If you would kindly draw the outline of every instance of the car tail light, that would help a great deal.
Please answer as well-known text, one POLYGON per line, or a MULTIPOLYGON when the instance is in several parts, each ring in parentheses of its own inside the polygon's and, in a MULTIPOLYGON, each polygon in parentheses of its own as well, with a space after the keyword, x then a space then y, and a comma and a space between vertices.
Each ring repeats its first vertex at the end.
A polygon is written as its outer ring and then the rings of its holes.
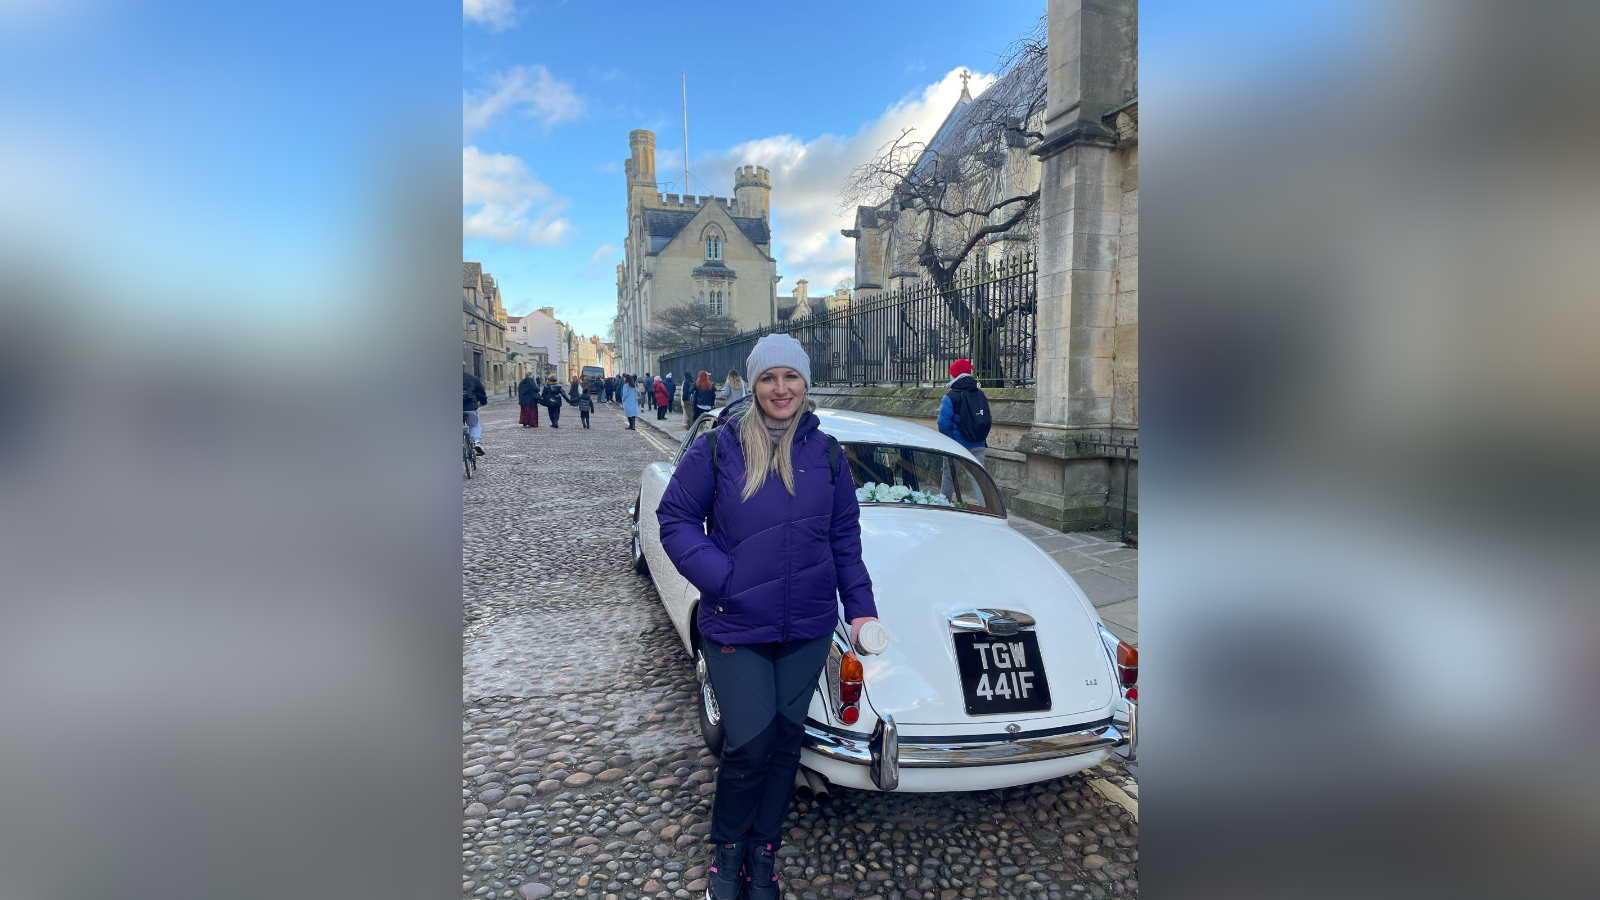
POLYGON ((1136 685, 1138 677, 1138 650, 1120 639, 1116 648, 1116 662, 1120 683, 1127 688, 1132 688, 1136 685))
POLYGON ((1129 700, 1138 701, 1138 691, 1137 687, 1129 687, 1125 692, 1125 697, 1129 700))
POLYGON ((839 715, 842 722, 847 725, 852 725, 859 719, 859 711, 857 707, 861 697, 864 674, 863 666, 854 652, 845 652, 841 658, 838 671, 838 689, 839 715))

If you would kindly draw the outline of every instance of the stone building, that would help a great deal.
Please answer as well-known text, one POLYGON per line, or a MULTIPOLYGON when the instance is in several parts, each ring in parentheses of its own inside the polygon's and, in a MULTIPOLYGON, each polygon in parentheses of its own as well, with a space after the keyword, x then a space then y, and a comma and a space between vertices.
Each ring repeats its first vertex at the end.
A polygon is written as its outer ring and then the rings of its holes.
MULTIPOLYGON (((975 99, 970 92, 964 74, 962 94, 908 170, 922 186, 950 184, 941 209, 988 208, 1008 198, 1027 195, 1039 190, 1041 163, 1030 151, 1037 141, 1028 137, 1043 129, 1046 59, 1041 55, 1023 60, 975 99)), ((841 233, 855 240, 855 287, 865 291, 894 290, 929 276, 918 257, 928 239, 929 217, 936 215, 901 185, 887 186, 890 195, 876 206, 858 206, 853 227, 841 233)), ((1010 255, 1036 248, 1037 204, 1030 214, 1007 230, 984 237, 964 260, 996 263, 1010 255)), ((1003 223, 1012 208, 1003 206, 986 216, 936 217, 932 240, 942 257, 949 258, 982 226, 1003 223)))
POLYGON ((810 297, 808 279, 798 279, 792 295, 781 296, 777 297, 777 318, 780 323, 786 324, 799 322, 809 318, 821 317, 848 307, 853 293, 847 288, 836 288, 833 293, 810 297))
POLYGON ((616 269, 621 367, 630 373, 660 372, 660 353, 643 347, 654 316, 666 308, 690 302, 735 319, 738 332, 767 327, 776 322, 776 262, 771 253, 770 204, 771 179, 766 167, 742 166, 735 171, 733 198, 658 193, 655 166, 655 134, 644 129, 630 132, 631 157, 625 163, 628 226, 624 262, 616 269))
MULTIPOLYGON (((1136 0, 1049 0, 1047 55, 990 86, 976 101, 1009 84, 1007 97, 1028 95, 1027 84, 1046 85, 1047 103, 1020 128, 991 143, 964 147, 974 165, 966 171, 988 171, 965 187, 999 198, 1039 189, 1037 212, 979 248, 986 259, 1009 256, 1013 247, 1030 247, 1037 265, 1037 362, 1035 383, 1030 387, 987 388, 994 417, 986 463, 1015 512, 1065 530, 1118 522, 1126 498, 1131 528, 1137 530, 1138 456, 1084 441, 1136 442, 1138 431, 1138 36, 1136 0)), ((854 227, 843 234, 856 240, 856 290, 888 291, 927 276, 911 251, 926 212, 892 198, 878 205, 858 207, 854 227)), ((902 416, 931 425, 944 388, 843 387, 816 389, 819 401, 834 407, 902 416)), ((965 91, 929 145, 934 152, 951 152, 982 107, 965 91)))
POLYGON ((506 315, 499 290, 492 276, 483 272, 481 262, 463 262, 463 368, 482 379, 490 396, 505 393, 509 377, 506 362, 506 315))
POLYGON ((579 371, 575 363, 577 338, 570 326, 554 317, 554 307, 543 307, 516 319, 511 326, 513 335, 519 341, 544 350, 548 366, 547 374, 554 374, 563 383, 568 383, 569 376, 579 371))

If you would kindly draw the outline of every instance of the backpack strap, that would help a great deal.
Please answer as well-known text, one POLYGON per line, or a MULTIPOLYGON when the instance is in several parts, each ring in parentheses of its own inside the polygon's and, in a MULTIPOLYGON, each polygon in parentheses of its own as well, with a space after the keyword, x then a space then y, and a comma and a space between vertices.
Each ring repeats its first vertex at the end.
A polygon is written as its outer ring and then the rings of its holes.
POLYGON ((831 435, 827 435, 829 460, 830 464, 830 484, 835 484, 839 462, 839 445, 836 439, 831 435))

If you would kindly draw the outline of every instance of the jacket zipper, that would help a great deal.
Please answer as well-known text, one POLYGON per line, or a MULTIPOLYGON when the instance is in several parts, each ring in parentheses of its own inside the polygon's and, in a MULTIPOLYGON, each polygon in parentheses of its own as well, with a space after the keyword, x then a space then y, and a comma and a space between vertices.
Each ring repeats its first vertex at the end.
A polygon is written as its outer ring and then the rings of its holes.
MULTIPOLYGON (((784 616, 781 631, 781 640, 786 643, 789 639, 788 627, 790 619, 790 582, 792 578, 792 551, 793 541, 785 541, 785 550, 786 560, 789 565, 789 573, 784 580, 784 616)), ((786 527, 792 529, 793 525, 793 497, 788 496, 788 491, 784 491, 786 508, 786 527)), ((810 438, 808 434, 802 441, 801 450, 810 438)), ((795 456, 803 456, 803 453, 796 453, 795 456)))

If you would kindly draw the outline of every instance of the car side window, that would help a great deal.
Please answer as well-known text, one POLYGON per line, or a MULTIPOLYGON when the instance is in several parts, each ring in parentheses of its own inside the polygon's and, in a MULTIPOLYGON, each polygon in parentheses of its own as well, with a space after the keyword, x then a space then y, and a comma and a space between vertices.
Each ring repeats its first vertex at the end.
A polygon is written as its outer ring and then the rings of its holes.
POLYGON ((711 429, 717 423, 713 417, 703 417, 695 423, 674 457, 672 465, 675 467, 696 439, 711 429))

